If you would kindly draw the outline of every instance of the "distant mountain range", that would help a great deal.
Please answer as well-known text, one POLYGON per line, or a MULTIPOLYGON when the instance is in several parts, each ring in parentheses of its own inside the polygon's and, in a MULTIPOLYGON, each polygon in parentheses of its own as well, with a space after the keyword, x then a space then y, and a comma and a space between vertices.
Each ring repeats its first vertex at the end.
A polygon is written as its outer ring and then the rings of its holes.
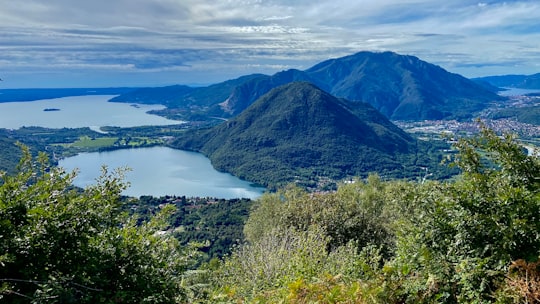
POLYGON ((274 89, 264 95, 235 117, 213 128, 201 130, 192 130, 177 138, 173 143, 173 147, 201 152, 208 156, 216 169, 229 172, 242 178, 268 186, 281 186, 293 181, 313 182, 314 177, 335 178, 339 179, 349 176, 364 176, 370 172, 377 172, 384 176, 403 175, 427 165, 418 159, 418 144, 416 140, 393 124, 369 104, 361 102, 352 102, 335 97, 308 82, 293 82, 274 89))
POLYGON ((349 100, 367 102, 388 118, 395 120, 409 120, 469 118, 492 102, 503 99, 488 88, 459 75, 450 73, 439 67, 421 60, 413 56, 407 56, 389 52, 376 53, 372 52, 360 52, 353 55, 322 62, 304 71, 293 69, 277 73, 271 76, 258 74, 249 75, 210 86, 191 89, 181 86, 137 90, 115 98, 111 101, 160 103, 170 107, 165 112, 170 115, 176 113, 194 113, 201 115, 229 118, 239 114, 261 96, 278 86, 296 81, 306 81, 314 84, 323 90, 337 97, 345 98, 349 100))
POLYGON ((540 73, 530 75, 511 75, 491 76, 471 79, 477 82, 481 82, 488 83, 493 86, 501 88, 506 87, 512 88, 531 89, 540 89, 540 73))

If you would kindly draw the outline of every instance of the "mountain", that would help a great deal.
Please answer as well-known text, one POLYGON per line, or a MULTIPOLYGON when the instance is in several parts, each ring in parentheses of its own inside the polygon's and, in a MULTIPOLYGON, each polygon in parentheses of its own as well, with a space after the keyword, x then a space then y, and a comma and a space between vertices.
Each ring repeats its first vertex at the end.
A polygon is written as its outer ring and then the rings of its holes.
POLYGON ((407 56, 389 52, 376 53, 372 52, 360 52, 353 55, 324 61, 304 71, 294 70, 282 71, 271 76, 258 74, 242 77, 226 86, 219 84, 206 88, 200 88, 168 105, 175 108, 197 105, 201 115, 216 116, 227 118, 237 115, 264 94, 281 85, 295 81, 308 81, 335 96, 354 101, 368 102, 390 119, 399 120, 447 119, 456 118, 469 118, 477 112, 485 108, 490 102, 503 99, 492 91, 483 86, 457 74, 450 73, 439 67, 421 60, 413 56, 407 56), (200 92, 205 92, 202 97, 200 92))
POLYGON ((505 90, 505 89, 495 86, 492 84, 482 79, 481 79, 475 78, 477 79, 470 79, 487 90, 494 93, 498 93, 501 91, 505 90))
POLYGON ((501 109, 490 114, 489 117, 492 119, 500 119, 509 118, 523 123, 535 125, 540 126, 540 105, 534 105, 532 106, 517 107, 505 108, 501 109))
POLYGON ((396 120, 413 120, 459 118, 470 118, 472 113, 482 110, 489 103, 503 98, 474 82, 462 76, 448 72, 440 67, 421 60, 413 56, 400 55, 392 52, 375 53, 371 52, 360 52, 354 55, 328 60, 314 66, 306 71, 311 77, 317 79, 318 83, 323 83, 329 87, 328 92, 338 97, 368 102, 387 117, 396 120))
POLYGON ((235 88, 230 95, 224 102, 219 104, 220 108, 225 112, 225 116, 235 116, 241 112, 263 95, 267 93, 274 88, 289 83, 297 81, 307 81, 315 83, 314 79, 311 79, 305 72, 291 68, 290 70, 279 72, 271 76, 263 75, 245 82, 235 88))
POLYGON ((506 87, 526 89, 540 89, 540 73, 530 75, 507 75, 493 76, 483 77, 472 79, 478 81, 483 81, 497 87, 506 87))
POLYGON ((108 101, 119 102, 157 104, 167 105, 167 109, 152 112, 174 119, 185 119, 190 120, 197 119, 201 116, 222 116, 222 111, 212 109, 219 108, 219 104, 228 98, 236 87, 246 82, 265 75, 259 74, 252 74, 204 87, 192 87, 180 85, 154 88, 143 88, 124 94, 114 97, 108 101))
POLYGON ((242 178, 268 186, 280 186, 295 180, 312 180, 317 177, 338 179, 350 176, 363 176, 370 172, 378 172, 383 175, 406 171, 405 166, 414 164, 416 152, 416 140, 393 124, 375 109, 366 103, 349 101, 337 98, 307 82, 293 82, 274 89, 260 98, 236 117, 210 129, 190 131, 175 140, 173 144, 176 148, 198 151, 208 156, 216 169, 229 172, 242 178))
POLYGON ((159 87, 147 88, 143 88, 137 89, 127 93, 120 95, 110 99, 109 101, 114 102, 123 102, 145 104, 161 104, 167 106, 173 105, 180 99, 191 92, 192 92, 196 89, 191 87, 182 85, 172 85, 174 86, 159 87))

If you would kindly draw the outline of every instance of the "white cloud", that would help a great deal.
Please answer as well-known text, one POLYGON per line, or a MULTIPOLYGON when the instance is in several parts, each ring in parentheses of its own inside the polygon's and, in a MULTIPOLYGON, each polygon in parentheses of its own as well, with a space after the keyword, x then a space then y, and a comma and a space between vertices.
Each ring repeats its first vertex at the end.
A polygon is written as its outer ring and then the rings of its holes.
POLYGON ((215 78, 225 79, 233 73, 260 72, 271 73, 283 67, 305 68, 324 59, 346 55, 361 50, 389 50, 413 55, 472 76, 499 69, 510 73, 531 72, 538 67, 540 42, 540 1, 490 1, 474 2, 467 0, 446 1, 430 0, 366 0, 362 1, 336 0, 313 1, 259 0, 103 0, 86 1, 56 0, 47 1, 29 0, 16 2, 4 0, 0 12, 0 70, 14 73, 23 66, 27 69, 78 69, 118 71, 128 69, 134 73, 166 71, 179 79, 189 78, 188 73, 200 75, 206 70, 215 78))

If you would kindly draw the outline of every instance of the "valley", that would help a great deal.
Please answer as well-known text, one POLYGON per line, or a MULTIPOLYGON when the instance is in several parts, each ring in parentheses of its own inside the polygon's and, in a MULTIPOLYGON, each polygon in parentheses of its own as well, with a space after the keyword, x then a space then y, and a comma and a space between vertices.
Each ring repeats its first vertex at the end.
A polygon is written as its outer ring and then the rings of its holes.
MULTIPOLYGON (((498 133, 514 133, 528 145, 537 146, 539 135, 538 118, 539 97, 533 94, 508 96, 497 95, 486 84, 489 78, 472 81, 414 57, 388 52, 377 53, 360 52, 352 55, 325 61, 305 70, 287 70, 272 75, 252 74, 205 87, 176 86, 148 88, 74 89, 4 91, 2 95, 21 100, 36 98, 40 94, 45 98, 82 94, 117 93, 121 95, 110 96, 107 104, 126 106, 125 111, 147 111, 154 117, 164 116, 159 125, 139 126, 106 126, 114 120, 87 123, 88 127, 64 128, 52 127, 24 127, 3 131, 9 140, 22 142, 36 151, 46 151, 54 161, 81 153, 160 146, 199 152, 207 156, 218 170, 231 173, 243 179, 276 189, 292 183, 314 191, 332 190, 342 181, 377 173, 385 179, 421 179, 427 167, 433 179, 447 179, 458 172, 440 164, 451 150, 452 137, 470 136, 478 131, 478 118, 498 133)), ((66 113, 65 106, 46 106, 63 110, 44 114, 66 113)), ((12 161, 3 168, 12 171, 14 166, 12 161)), ((89 115, 92 104, 88 103, 88 110, 81 112, 89 115)), ((93 116, 111 116, 106 114, 97 114, 93 116)))
POLYGON ((228 0, 61 1, 2 1, 0 47, 0 304, 141 304, 276 304, 515 304, 540 302, 540 0, 441 1, 431 0, 296 1, 228 0))
MULTIPOLYGON (((394 53, 372 54, 362 53, 324 62, 304 71, 289 70, 272 75, 249 75, 207 87, 192 88, 185 86, 132 89, 118 96, 100 95, 82 111, 67 116, 70 125, 63 126, 61 116, 45 121, 46 125, 30 126, 17 120, 33 121, 31 115, 68 114, 67 106, 36 107, 37 112, 0 112, 20 124, 0 130, 1 166, 2 213, 11 219, 0 223, 16 237, 23 225, 28 236, 38 235, 30 246, 18 242, 32 238, 13 238, 14 250, 33 269, 36 258, 28 259, 24 252, 46 250, 50 255, 39 253, 45 274, 49 274, 50 261, 57 261, 58 251, 67 258, 53 268, 61 270, 85 240, 97 248, 79 254, 101 258, 81 265, 95 272, 96 300, 108 286, 97 284, 112 277, 100 269, 115 269, 126 259, 125 265, 145 264, 138 259, 163 253, 163 261, 151 267, 170 270, 171 261, 180 262, 181 283, 201 291, 188 296, 204 304, 218 298, 238 302, 270 294, 269 303, 282 302, 282 295, 298 292, 298 297, 307 297, 303 290, 324 284, 351 301, 327 301, 356 303, 357 297, 376 293, 381 303, 403 303, 405 296, 412 303, 456 297, 470 293, 477 299, 492 299, 492 292, 468 288, 478 283, 459 267, 477 267, 477 261, 487 261, 485 268, 476 268, 479 277, 501 292, 500 282, 508 277, 505 266, 538 253, 538 159, 534 153, 540 144, 540 127, 537 120, 538 94, 502 96, 490 89, 409 56, 400 56, 394 53), (466 284, 450 293, 429 287, 434 269, 451 275, 435 279, 448 290, 466 284), (136 180, 129 180, 130 170, 123 169, 126 162, 139 174, 136 180), (427 260, 418 259, 418 252, 426 253, 427 260), (518 140, 499 135, 512 133, 518 140), (72 169, 80 170, 78 176, 71 175, 72 169), (43 222, 34 223, 36 213, 43 222), (64 251, 67 238, 71 247, 64 251), (52 166, 42 155, 48 154, 52 166), (99 172, 102 164, 110 168, 99 172), (27 216, 24 225, 18 219, 27 216), (381 290, 380 284, 391 286, 381 290)), ((145 287, 155 276, 146 268, 135 276, 145 287)), ((19 264, 8 262, 8 274, 20 272, 19 264)), ((326 287, 315 293, 318 298, 331 296, 326 287)), ((66 97, 70 105, 89 96, 66 97)), ((70 289, 70 278, 61 277, 66 283, 57 290, 70 289)), ((27 100, 26 107, 41 102, 27 100)), ((152 297, 161 286, 148 291, 152 297)), ((81 278, 88 279, 88 270, 84 270, 81 278)), ((23 286, 18 279, 10 286, 23 286)))

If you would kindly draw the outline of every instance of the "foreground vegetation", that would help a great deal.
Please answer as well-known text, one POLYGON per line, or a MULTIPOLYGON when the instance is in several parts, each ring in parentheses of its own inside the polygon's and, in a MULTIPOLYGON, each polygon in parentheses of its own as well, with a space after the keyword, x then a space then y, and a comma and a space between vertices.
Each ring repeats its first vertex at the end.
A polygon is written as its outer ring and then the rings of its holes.
POLYGON ((163 204, 155 215, 151 212, 138 216, 125 214, 119 194, 123 186, 118 175, 105 174, 98 184, 80 192, 68 186, 74 175, 49 166, 42 155, 35 164, 25 152, 17 175, 3 175, 0 190, 0 295, 5 303, 281 303, 534 303, 540 301, 540 220, 540 161, 538 156, 527 156, 511 136, 502 138, 484 128, 478 138, 460 140, 456 145, 458 152, 452 161, 463 173, 453 181, 385 181, 376 176, 342 185, 334 192, 310 193, 293 186, 262 196, 255 204, 244 227, 244 243, 233 248, 230 255, 201 265, 194 245, 181 244, 174 236, 175 222, 187 222, 188 212, 173 220, 167 217, 174 214, 172 204, 163 204))
POLYGON ((502 139, 484 128, 481 138, 461 141, 455 146, 460 150, 453 162, 463 171, 462 177, 454 182, 427 181, 419 183, 396 181, 385 182, 373 175, 366 181, 341 186, 335 193, 312 194, 294 188, 263 196, 245 226, 246 244, 238 248, 218 269, 217 294, 230 302, 285 303, 530 303, 540 301, 540 273, 538 268, 540 248, 540 163, 538 157, 526 156, 510 137, 502 139))

